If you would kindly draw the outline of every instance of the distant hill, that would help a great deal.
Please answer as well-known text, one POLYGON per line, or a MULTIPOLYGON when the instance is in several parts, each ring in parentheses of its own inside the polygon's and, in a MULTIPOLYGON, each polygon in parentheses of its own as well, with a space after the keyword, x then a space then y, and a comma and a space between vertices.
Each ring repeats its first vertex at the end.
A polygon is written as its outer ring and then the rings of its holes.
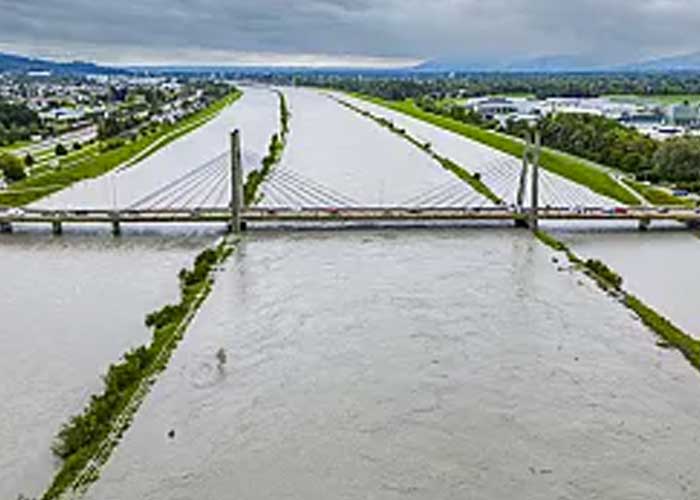
POLYGON ((525 72, 559 73, 568 72, 613 72, 617 71, 636 72, 700 71, 700 52, 621 64, 602 64, 590 56, 572 55, 556 55, 536 57, 527 59, 502 59, 480 60, 439 59, 425 62, 415 67, 416 71, 435 72, 525 72))
POLYGON ((425 62, 417 66, 415 70, 424 71, 457 72, 461 71, 476 72, 566 72, 603 70, 604 66, 589 57, 576 55, 553 55, 522 59, 512 59, 504 58, 500 59, 478 60, 438 59, 425 62))
POLYGON ((23 73, 34 71, 48 71, 54 74, 73 74, 77 75, 96 74, 126 74, 128 71, 121 69, 102 66, 87 62, 80 61, 66 62, 57 62, 48 60, 31 58, 12 54, 0 53, 0 73, 4 72, 23 73))
POLYGON ((674 71, 700 71, 700 51, 687 54, 660 58, 622 66, 621 69, 631 71, 661 72, 665 71, 669 72, 674 71))

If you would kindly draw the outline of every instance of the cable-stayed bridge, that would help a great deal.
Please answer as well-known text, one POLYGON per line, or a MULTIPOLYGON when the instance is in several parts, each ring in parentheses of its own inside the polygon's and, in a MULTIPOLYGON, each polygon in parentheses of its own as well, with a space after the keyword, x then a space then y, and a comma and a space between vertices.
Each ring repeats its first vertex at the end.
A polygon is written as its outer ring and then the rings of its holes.
POLYGON ((256 201, 248 206, 244 204, 240 136, 237 130, 231 136, 231 149, 194 168, 124 207, 112 208, 73 207, 67 208, 9 208, 0 210, 0 230, 11 231, 14 224, 50 224, 55 234, 60 234, 65 224, 110 224, 114 233, 119 234, 124 224, 154 224, 217 223, 226 224, 231 231, 239 231, 257 223, 301 223, 332 224, 342 228, 344 223, 394 224, 417 223, 428 225, 435 222, 494 221, 513 221, 518 225, 536 228, 539 220, 628 220, 639 221, 641 227, 647 227, 652 220, 678 221, 693 225, 700 224, 700 211, 689 208, 670 207, 586 205, 580 190, 554 185, 538 168, 539 143, 528 147, 518 175, 513 176, 513 165, 483 165, 481 170, 490 172, 490 181, 502 180, 501 190, 512 189, 515 194, 513 204, 496 203, 456 176, 392 205, 368 206, 332 187, 323 184, 295 170, 282 166, 273 169, 261 185, 256 201), (545 191, 547 200, 556 202, 540 207, 541 191, 545 191))

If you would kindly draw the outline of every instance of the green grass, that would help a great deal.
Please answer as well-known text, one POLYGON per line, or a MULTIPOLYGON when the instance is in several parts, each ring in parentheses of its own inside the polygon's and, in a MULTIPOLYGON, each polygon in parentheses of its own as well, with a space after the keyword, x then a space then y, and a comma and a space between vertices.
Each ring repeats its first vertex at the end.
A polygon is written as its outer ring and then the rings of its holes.
POLYGON ((691 103, 700 103, 700 94, 680 94, 658 95, 645 95, 623 94, 613 94, 605 96, 606 97, 613 101, 624 102, 639 102, 645 104, 653 104, 666 105, 679 104, 687 101, 691 103))
POLYGON ((646 185, 626 178, 622 181, 636 191, 650 203, 654 205, 669 206, 693 206, 693 202, 688 199, 683 199, 675 196, 665 190, 658 187, 646 185))
POLYGON ((92 396, 82 413, 71 418, 60 430, 54 443, 53 452, 64 461, 41 500, 50 500, 58 498, 70 488, 84 486, 97 479, 99 466, 104 465, 123 434, 128 428, 135 413, 147 393, 146 384, 150 384, 158 373, 163 371, 193 317, 211 290, 214 270, 233 252, 233 245, 224 240, 220 245, 205 250, 198 255, 192 269, 184 269, 179 273, 180 289, 180 301, 176 304, 166 306, 146 317, 145 325, 153 330, 150 344, 128 351, 119 362, 110 366, 103 380, 104 388, 100 394, 92 396))
POLYGON ((11 153, 19 149, 30 145, 33 144, 32 141, 24 140, 26 141, 18 141, 6 146, 0 146, 0 152, 6 152, 11 153))
POLYGON ((88 161, 78 163, 73 166, 52 170, 47 169, 12 185, 5 191, 0 193, 0 206, 21 206, 35 201, 50 194, 54 193, 85 179, 98 177, 122 165, 130 166, 148 156, 164 146, 198 127, 216 115, 225 107, 240 97, 240 92, 234 92, 213 103, 208 107, 175 124, 161 127, 158 132, 145 136, 140 135, 138 139, 130 142, 116 149, 100 153, 88 161))
POLYGON ((639 299, 631 294, 627 293, 624 300, 625 305, 630 309, 635 312, 644 324, 656 333, 665 341, 670 345, 678 349, 695 368, 700 370, 700 341, 692 337, 684 332, 669 320, 661 315, 645 304, 639 299))
POLYGON ((279 118, 280 122, 279 131, 272 135, 269 143, 267 155, 262 159, 260 169, 254 169, 249 172, 247 176, 243 187, 244 205, 249 206, 254 205, 262 200, 263 195, 260 191, 260 188, 272 172, 273 169, 281 160, 284 149, 286 145, 291 114, 288 108, 285 96, 281 91, 277 91, 279 102, 279 118))
POLYGON ((678 349, 684 356, 696 369, 700 370, 700 341, 684 332, 669 320, 655 311, 634 295, 624 290, 622 286, 622 278, 608 266, 599 260, 590 259, 584 262, 577 256, 563 243, 550 234, 543 231, 536 231, 535 234, 538 239, 548 246, 557 251, 564 252, 571 262, 597 283, 604 290, 615 293, 622 304, 635 313, 640 320, 669 346, 678 349))
POLYGON ((391 121, 373 114, 368 111, 359 108, 346 101, 334 98, 335 101, 353 111, 372 120, 380 126, 390 131, 406 140, 416 147, 430 156, 444 168, 471 186, 477 192, 496 204, 502 204, 503 200, 496 195, 491 189, 482 182, 480 178, 454 162, 448 158, 440 155, 434 151, 430 145, 422 143, 417 139, 410 135, 406 130, 396 127, 391 121))
MULTIPOLYGON (((551 150, 543 150, 540 159, 540 165, 547 170, 584 186, 599 194, 629 205, 638 205, 638 200, 607 173, 588 164, 583 160, 551 150)), ((522 157, 524 144, 516 139, 471 125, 460 122, 451 118, 424 111, 417 107, 413 101, 389 101, 358 94, 352 94, 354 96, 400 112, 471 139, 518 158, 522 157)))

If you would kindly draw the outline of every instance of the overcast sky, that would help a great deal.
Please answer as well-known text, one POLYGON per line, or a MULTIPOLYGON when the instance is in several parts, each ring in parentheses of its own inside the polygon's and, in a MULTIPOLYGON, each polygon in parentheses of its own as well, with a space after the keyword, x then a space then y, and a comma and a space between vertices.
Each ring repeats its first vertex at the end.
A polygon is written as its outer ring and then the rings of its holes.
POLYGON ((599 56, 602 62, 619 62, 700 50, 700 0, 121 0, 0 0, 0 51, 62 58, 83 58, 105 63, 128 63, 329 64, 392 65, 440 57, 457 57, 465 61, 497 57, 515 58, 557 54, 581 54, 599 56))

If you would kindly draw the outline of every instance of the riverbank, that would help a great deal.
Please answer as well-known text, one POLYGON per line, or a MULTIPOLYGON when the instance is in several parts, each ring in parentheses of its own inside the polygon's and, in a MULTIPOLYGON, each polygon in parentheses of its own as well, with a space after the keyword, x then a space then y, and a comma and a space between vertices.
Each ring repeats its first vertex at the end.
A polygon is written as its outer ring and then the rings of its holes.
POLYGON ((260 169, 254 169, 249 172, 243 187, 244 205, 251 206, 261 201, 261 193, 258 191, 263 183, 270 174, 272 170, 281 160, 283 152, 287 142, 287 136, 289 132, 289 123, 291 114, 287 106, 286 99, 282 91, 277 90, 279 101, 279 131, 272 135, 270 141, 267 154, 262 160, 260 169))
POLYGON ((206 249, 197 256, 192 269, 182 269, 179 274, 180 300, 177 304, 170 304, 148 315, 145 320, 145 325, 153 330, 150 344, 130 350, 123 356, 123 360, 110 366, 104 378, 104 389, 101 394, 92 396, 88 405, 82 413, 71 418, 60 430, 52 447, 53 453, 64 462, 42 498, 46 500, 58 498, 68 490, 81 491, 98 478, 100 468, 107 460, 124 433, 129 428, 132 419, 160 372, 164 370, 172 354, 198 310, 212 289, 214 271, 234 252, 234 243, 225 238, 214 247, 206 249))
POLYGON ((49 170, 13 184, 6 190, 0 192, 0 206, 22 206, 38 200, 83 180, 98 177, 119 167, 129 167, 151 155, 171 142, 196 129, 213 118, 226 107, 232 104, 243 94, 239 91, 235 91, 216 101, 209 106, 174 124, 161 127, 158 132, 144 136, 140 136, 135 140, 121 144, 107 141, 101 148, 95 150, 96 154, 81 158, 80 162, 54 170, 49 170), (107 144, 119 144, 111 149, 107 144))
MULTIPOLYGON (((455 120, 451 118, 427 112, 417 107, 413 101, 390 101, 353 92, 352 96, 404 114, 452 132, 518 158, 523 157, 524 145, 516 139, 455 120)), ((569 155, 565 155, 548 149, 543 149, 540 158, 540 165, 551 172, 576 183, 587 187, 596 193, 630 205, 638 205, 638 199, 607 173, 569 155)))
POLYGON ((451 172, 471 186, 477 192, 481 194, 494 203, 499 205, 505 202, 499 197, 487 186, 481 181, 480 177, 472 173, 448 158, 441 155, 434 151, 430 143, 422 143, 410 134, 404 129, 396 127, 393 122, 382 117, 377 116, 370 112, 359 108, 344 100, 333 97, 330 98, 347 108, 357 113, 370 119, 382 127, 385 128, 403 138, 438 162, 442 167, 451 172))
POLYGON ((661 347, 668 348, 674 348, 680 351, 683 355, 696 369, 700 371, 700 341, 685 332, 671 321, 657 312, 623 287, 623 278, 606 264, 599 260, 593 259, 583 260, 577 255, 564 243, 545 231, 540 230, 535 232, 536 237, 543 243, 558 252, 564 253, 574 268, 581 271, 596 282, 601 289, 610 294, 635 314, 637 318, 661 339, 657 344, 661 347))

